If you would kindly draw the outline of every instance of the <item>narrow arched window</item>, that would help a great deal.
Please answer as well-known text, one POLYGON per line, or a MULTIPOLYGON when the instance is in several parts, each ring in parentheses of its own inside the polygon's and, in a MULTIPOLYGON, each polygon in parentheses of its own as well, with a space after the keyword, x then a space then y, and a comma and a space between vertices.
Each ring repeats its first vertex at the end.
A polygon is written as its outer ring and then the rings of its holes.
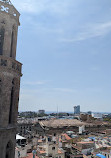
POLYGON ((13 150, 12 142, 8 142, 7 146, 6 147, 6 153, 5 151, 6 155, 5 158, 12 158, 13 150))
POLYGON ((10 57, 13 57, 13 47, 14 35, 14 31, 12 31, 11 42, 11 46, 10 53, 10 57))
POLYGON ((14 92, 14 81, 13 79, 12 84, 11 95, 10 99, 10 103, 9 116, 9 124, 13 123, 12 122, 12 116, 13 104, 14 92))
POLYGON ((15 51, 15 42, 16 30, 16 26, 14 24, 12 28, 11 42, 10 53, 10 57, 14 57, 15 51))
POLYGON ((2 81, 0 77, 0 95, 1 97, 2 87, 2 81))
POLYGON ((2 27, 0 30, 0 55, 3 55, 3 49, 4 39, 4 35, 5 29, 2 27))

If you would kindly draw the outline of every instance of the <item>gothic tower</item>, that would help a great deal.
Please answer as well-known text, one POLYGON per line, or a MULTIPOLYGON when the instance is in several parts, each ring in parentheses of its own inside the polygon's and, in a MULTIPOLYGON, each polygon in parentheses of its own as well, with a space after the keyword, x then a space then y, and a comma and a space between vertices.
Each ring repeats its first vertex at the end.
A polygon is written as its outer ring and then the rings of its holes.
POLYGON ((18 26, 20 25, 19 20, 20 13, 19 15, 19 13, 11 3, 10 0, 0 0, 0 158, 14 158, 15 146, 16 126, 17 117, 18 111, 19 91, 20 87, 20 77, 22 76, 21 72, 21 68, 22 64, 20 62, 16 61, 16 52, 17 38, 18 26))

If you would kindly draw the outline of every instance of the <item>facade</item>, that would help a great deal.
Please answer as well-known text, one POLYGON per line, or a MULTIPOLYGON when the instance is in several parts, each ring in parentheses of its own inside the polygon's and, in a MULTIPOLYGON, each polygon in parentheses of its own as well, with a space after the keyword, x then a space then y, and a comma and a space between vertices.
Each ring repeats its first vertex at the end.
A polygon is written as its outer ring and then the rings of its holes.
POLYGON ((80 113, 80 105, 76 105, 78 106, 74 106, 74 113, 75 115, 79 115, 80 113))
POLYGON ((95 147, 95 142, 94 141, 90 141, 86 142, 84 141, 82 142, 77 142, 77 147, 80 149, 82 154, 86 155, 90 155, 91 153, 95 147))
POLYGON ((84 127, 86 133, 93 132, 97 132, 101 133, 105 131, 103 130, 110 129, 111 129, 111 125, 109 123, 98 122, 93 121, 91 122, 86 122, 74 119, 50 119, 52 120, 39 121, 36 126, 36 130, 38 134, 42 135, 47 134, 52 135, 53 133, 60 134, 64 131, 65 132, 70 131, 74 131, 72 132, 78 133, 79 131, 79 127, 85 126, 84 127))
POLYGON ((0 0, 0 152, 1 158, 14 158, 15 152, 15 147, 16 139, 15 141, 16 131, 16 126, 18 111, 19 92, 20 86, 20 77, 22 76, 21 71, 22 64, 17 61, 16 60, 16 52, 17 38, 18 26, 20 25, 19 20, 20 13, 19 15, 19 13, 11 3, 10 0, 0 0))
MULTIPOLYGON (((40 158, 44 158, 42 157, 47 158, 51 157, 54 158, 65 158, 65 151, 61 148, 59 148, 58 141, 56 140, 54 141, 52 136, 47 136, 49 137, 45 137, 45 142, 42 141, 41 146, 39 142, 39 145, 37 147, 37 156, 40 158)), ((39 141, 40 143, 40 140, 39 141)))
POLYGON ((90 121, 95 119, 92 117, 93 116, 87 113, 81 113, 80 115, 80 119, 83 121, 90 121))
POLYGON ((17 133, 18 133, 23 136, 27 135, 35 130, 33 129, 34 127, 32 123, 23 123, 21 124, 17 124, 17 133))
POLYGON ((103 118, 103 114, 101 113, 92 113, 92 117, 96 118, 97 119, 102 119, 103 118))

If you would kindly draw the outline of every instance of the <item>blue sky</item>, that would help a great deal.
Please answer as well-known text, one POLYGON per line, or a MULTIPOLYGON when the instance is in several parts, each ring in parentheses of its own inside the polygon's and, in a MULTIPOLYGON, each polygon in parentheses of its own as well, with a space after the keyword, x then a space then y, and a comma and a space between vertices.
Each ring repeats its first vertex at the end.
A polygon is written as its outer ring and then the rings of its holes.
POLYGON ((111 1, 101 0, 31 0, 12 0, 12 2, 17 9, 21 14, 20 21, 21 25, 19 28, 18 36, 17 55, 17 60, 23 63, 23 76, 21 80, 20 100, 19 107, 19 111, 24 111, 29 110, 36 111, 43 108, 47 111, 56 111, 58 106, 59 111, 73 111, 73 105, 81 105, 81 111, 87 111, 89 110, 94 111, 107 112, 111 112, 111 50, 111 1))

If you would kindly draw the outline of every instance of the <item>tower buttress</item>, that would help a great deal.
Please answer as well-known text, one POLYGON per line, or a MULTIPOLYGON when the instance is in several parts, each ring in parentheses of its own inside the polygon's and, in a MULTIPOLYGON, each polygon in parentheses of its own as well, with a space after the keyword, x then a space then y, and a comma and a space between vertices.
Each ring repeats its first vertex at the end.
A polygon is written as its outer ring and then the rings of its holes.
POLYGON ((16 52, 17 38, 18 26, 20 25, 19 20, 20 13, 15 9, 15 8, 10 1, 11 0, 0 0, 0 143, 0 150, 1 158, 14 158, 15 143, 16 127, 17 118, 18 112, 19 92, 20 86, 20 77, 22 76, 21 71, 22 64, 16 60, 16 52))

